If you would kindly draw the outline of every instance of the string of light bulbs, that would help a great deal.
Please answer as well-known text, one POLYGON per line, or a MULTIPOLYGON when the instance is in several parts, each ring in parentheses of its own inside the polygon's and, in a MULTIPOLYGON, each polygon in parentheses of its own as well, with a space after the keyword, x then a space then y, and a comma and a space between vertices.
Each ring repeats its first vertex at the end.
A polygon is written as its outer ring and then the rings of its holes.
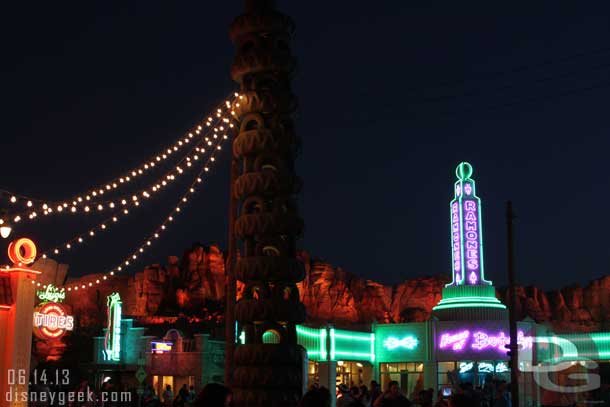
MULTIPOLYGON (((201 138, 176 165, 173 169, 163 174, 156 181, 144 188, 126 195, 107 200, 92 200, 92 196, 78 197, 70 203, 66 202, 58 203, 55 208, 45 202, 41 207, 43 215, 62 214, 92 214, 108 209, 112 210, 118 207, 138 206, 141 198, 148 199, 168 185, 187 170, 193 167, 194 163, 207 151, 206 147, 212 146, 214 140, 218 139, 223 132, 235 127, 232 115, 223 116, 221 108, 216 110, 222 125, 213 126, 213 122, 209 122, 211 127, 201 138)), ((19 213, 13 215, 12 221, 17 223, 27 218, 31 221, 41 218, 36 210, 32 210, 28 213, 19 213)), ((226 104, 228 109, 232 106, 227 100, 226 104)), ((94 198, 99 198, 101 195, 95 194, 94 198)), ((5 221, 1 218, 0 225, 5 221)))
MULTIPOLYGON (((132 265, 145 250, 152 245, 154 241, 160 238, 161 234, 167 230, 168 225, 172 223, 178 215, 187 205, 189 201, 188 196, 192 195, 197 192, 198 185, 202 183, 204 174, 210 171, 211 163, 215 162, 215 158, 212 154, 205 164, 185 191, 177 202, 175 206, 169 213, 162 222, 147 238, 143 239, 139 246, 118 265, 98 278, 85 284, 64 284, 65 291, 76 291, 86 289, 98 285, 103 282, 114 276, 116 272, 120 272, 132 265)), ((215 150, 222 150, 221 146, 224 141, 228 139, 228 135, 223 135, 215 146, 215 150)), ((40 287, 41 283, 32 280, 32 284, 35 284, 40 287)), ((41 285, 45 289, 46 285, 41 285)))
MULTIPOLYGON (((130 206, 135 209, 140 207, 140 201, 136 200, 129 200, 122 208, 122 209, 111 216, 104 219, 96 226, 90 229, 85 233, 80 233, 59 245, 40 254, 42 258, 46 258, 52 254, 57 256, 65 252, 84 245, 86 241, 88 241, 92 239, 100 233, 105 232, 110 230, 112 225, 116 224, 121 218, 125 218, 132 213, 126 206, 130 206)), ((205 170, 210 168, 208 166, 210 162, 215 162, 215 157, 211 155, 203 167, 204 172, 205 170)), ((213 155, 213 152, 221 150, 221 146, 219 142, 211 152, 213 155)), ((225 134, 221 136, 223 141, 228 139, 228 135, 225 134)), ((121 203, 125 201, 124 199, 121 203)))
MULTIPOLYGON (((46 204, 43 205, 43 215, 72 214, 93 214, 118 208, 138 207, 140 203, 156 195, 163 190, 179 177, 187 173, 191 168, 195 168, 194 164, 209 152, 214 150, 212 147, 213 141, 221 137, 220 131, 227 131, 234 128, 234 124, 230 122, 226 129, 224 126, 214 127, 214 131, 210 131, 203 139, 190 150, 188 154, 179 161, 174 168, 165 173, 152 183, 141 189, 136 191, 132 191, 129 195, 119 196, 111 200, 103 201, 86 201, 85 205, 80 207, 76 205, 77 202, 73 201, 71 205, 67 203, 60 204, 54 209, 46 204)), ((31 221, 41 218, 35 210, 25 214, 18 214, 13 217, 13 222, 18 222, 27 217, 31 221)))
POLYGON ((123 175, 93 187, 87 188, 87 192, 75 195, 71 198, 63 201, 52 201, 35 198, 5 190, 0 189, 0 193, 8 198, 9 204, 14 205, 22 204, 28 208, 33 208, 37 203, 41 208, 45 205, 50 208, 60 205, 65 208, 64 203, 71 201, 81 204, 88 199, 81 197, 93 197, 102 196, 132 182, 136 178, 146 175, 154 168, 158 167, 161 163, 173 157, 177 151, 189 145, 192 139, 201 133, 205 127, 209 127, 216 126, 223 123, 229 123, 229 120, 221 114, 223 109, 231 109, 232 104, 229 100, 238 98, 241 95, 234 93, 229 99, 218 105, 214 112, 208 115, 206 119, 199 122, 184 136, 168 147, 164 148, 161 152, 155 154, 139 165, 128 171, 123 175))

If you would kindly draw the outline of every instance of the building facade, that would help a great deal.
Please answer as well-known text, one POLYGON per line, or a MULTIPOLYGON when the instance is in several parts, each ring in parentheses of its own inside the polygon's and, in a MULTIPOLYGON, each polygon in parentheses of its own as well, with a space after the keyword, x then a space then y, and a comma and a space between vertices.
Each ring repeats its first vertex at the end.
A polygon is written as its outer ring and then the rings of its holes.
MULTIPOLYGON (((452 280, 443 290, 442 298, 433 309, 432 318, 424 322, 392 324, 372 324, 367 331, 347 330, 332 326, 295 326, 296 342, 307 351, 307 384, 316 383, 334 390, 339 384, 368 386, 373 379, 385 388, 390 381, 396 381, 408 398, 415 398, 422 389, 434 389, 437 397, 447 397, 465 383, 482 389, 496 381, 511 382, 511 369, 518 369, 521 406, 568 405, 582 400, 595 401, 599 392, 610 388, 610 332, 582 334, 555 334, 549 326, 528 319, 517 322, 518 366, 510 366, 507 346, 510 342, 507 308, 497 299, 495 288, 484 272, 483 230, 481 214, 481 200, 477 197, 472 165, 460 162, 456 170, 455 195, 450 204, 450 247, 452 254, 452 280)), ((104 338, 96 338, 95 360, 100 367, 131 372, 142 366, 146 373, 146 382, 160 392, 168 383, 175 389, 186 383, 200 389, 205 383, 222 380, 224 344, 199 333, 187 339, 178 330, 170 330, 161 338, 145 336, 144 328, 133 327, 133 321, 122 319, 121 324, 121 355, 119 360, 104 360, 104 338)), ((248 324, 242 324, 237 347, 248 343, 248 324)), ((275 336, 263 337, 260 342, 273 341, 275 336)))

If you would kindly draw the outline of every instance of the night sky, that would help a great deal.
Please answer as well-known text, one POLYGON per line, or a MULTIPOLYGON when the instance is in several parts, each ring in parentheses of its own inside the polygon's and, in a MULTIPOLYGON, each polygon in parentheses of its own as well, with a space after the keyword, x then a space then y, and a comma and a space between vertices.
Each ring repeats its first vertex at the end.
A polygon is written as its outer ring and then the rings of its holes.
MULTIPOLYGON (((517 212, 516 233, 517 278, 520 284, 534 284, 549 289, 597 278, 610 272, 608 153, 610 149, 608 110, 610 54, 609 8, 567 7, 555 1, 528 2, 523 9, 476 7, 454 2, 418 7, 399 1, 277 1, 280 9, 294 18, 298 27, 292 48, 300 63, 294 85, 300 107, 295 121, 304 146, 297 167, 305 182, 300 209, 307 225, 301 246, 312 254, 360 276, 386 283, 397 283, 407 278, 450 272, 449 213, 455 166, 464 159, 472 164, 483 211, 487 277, 499 285, 505 284, 506 254, 505 201, 511 199, 517 212)), ((1 188, 40 198, 61 200, 122 174, 177 139, 237 87, 228 76, 234 49, 228 37, 228 25, 242 9, 242 1, 185 1, 83 2, 33 2, 3 10, 0 108, 2 151, 1 188)), ((194 242, 227 244, 228 148, 210 174, 206 186, 150 254, 146 255, 130 272, 180 254, 194 242)), ((86 247, 58 259, 71 265, 71 277, 105 270, 120 262, 165 216, 186 184, 180 182, 86 247)), ((31 235, 43 250, 87 229, 102 218, 64 215, 19 225, 15 235, 31 235)))

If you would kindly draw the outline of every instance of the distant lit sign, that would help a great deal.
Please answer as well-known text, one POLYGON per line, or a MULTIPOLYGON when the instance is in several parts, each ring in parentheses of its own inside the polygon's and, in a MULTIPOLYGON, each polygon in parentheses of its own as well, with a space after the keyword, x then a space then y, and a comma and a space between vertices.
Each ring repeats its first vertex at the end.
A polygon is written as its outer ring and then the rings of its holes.
POLYGON ((57 339, 63 336, 68 331, 72 331, 74 327, 74 320, 73 316, 67 314, 66 309, 61 304, 53 302, 47 302, 35 308, 33 316, 33 331, 36 336, 41 339, 57 339))
MULTIPOLYGON (((450 349, 456 352, 462 351, 468 348, 472 349, 476 351, 481 351, 490 348, 495 349, 501 352, 507 352, 505 345, 510 344, 510 339, 502 330, 495 335, 489 333, 482 330, 478 330, 473 333, 467 330, 457 332, 447 333, 441 334, 439 347, 442 349, 450 349)), ((524 349, 531 349, 533 342, 532 337, 526 337, 522 331, 518 331, 517 342, 524 349)))
POLYGON ((461 374, 466 373, 472 370, 474 366, 474 363, 472 362, 461 362, 459 365, 459 373, 461 374))
POLYGON ((171 342, 151 342, 152 346, 152 352, 156 354, 162 354, 168 352, 172 350, 173 343, 171 342))
POLYGON ((415 337, 411 336, 406 336, 401 339, 394 337, 389 337, 385 339, 383 344, 385 348, 389 350, 393 350, 398 348, 402 348, 412 350, 417 347, 418 341, 415 337))
MULTIPOLYGON (((496 373, 501 373, 506 372, 509 370, 507 364, 504 362, 498 362, 496 365, 495 370, 496 368, 496 373)), ((520 362, 520 369, 522 365, 522 362, 520 362)))
POLYGON ((65 288, 60 289, 56 287, 49 283, 45 290, 39 290, 36 292, 37 296, 41 301, 46 302, 62 302, 65 298, 65 288))
POLYGON ((105 343, 104 356, 106 360, 120 361, 121 337, 121 326, 122 304, 119 293, 114 293, 107 297, 107 307, 108 305, 107 316, 108 321, 105 339, 105 343))
POLYGON ((492 363, 486 362, 479 362, 478 365, 478 369, 479 373, 493 373, 494 371, 494 366, 492 363))

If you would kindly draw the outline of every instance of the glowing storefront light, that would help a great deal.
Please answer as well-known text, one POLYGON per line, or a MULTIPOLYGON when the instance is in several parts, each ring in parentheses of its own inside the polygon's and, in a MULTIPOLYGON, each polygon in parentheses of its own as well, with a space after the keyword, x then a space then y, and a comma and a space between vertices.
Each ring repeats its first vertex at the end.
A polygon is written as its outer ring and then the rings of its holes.
POLYGON ((159 342, 153 341, 152 343, 151 341, 152 348, 152 352, 156 354, 161 354, 172 351, 173 342, 159 342))
POLYGON ((474 363, 472 362, 461 362, 459 365, 459 373, 461 374, 466 373, 472 370, 474 366, 474 363))
MULTIPOLYGON (((477 351, 482 351, 489 348, 497 350, 501 352, 507 352, 506 345, 510 344, 510 337, 506 335, 502 330, 496 334, 492 334, 483 330, 477 330, 472 333, 468 330, 458 331, 459 332, 442 333, 440 337, 440 349, 450 349, 456 352, 462 351, 466 349, 471 349, 477 351)), ((517 340, 518 344, 524 349, 532 349, 533 343, 532 337, 524 335, 523 331, 518 331, 517 340)))
POLYGON ((114 293, 107 297, 107 303, 108 309, 107 313, 108 323, 105 339, 105 351, 104 351, 106 360, 120 361, 121 339, 121 324, 122 304, 119 293, 114 293))
POLYGON ((45 290, 39 290, 36 292, 37 296, 41 301, 46 302, 62 302, 65 298, 65 288, 59 289, 51 284, 49 284, 45 290))
POLYGON ((384 340, 383 346, 389 350, 393 350, 398 348, 402 348, 411 350, 418 346, 418 340, 412 336, 406 336, 401 339, 394 337, 389 337, 384 340))
POLYGON ((445 349, 449 347, 455 351, 459 351, 464 349, 466 341, 469 337, 470 332, 466 330, 458 333, 452 334, 446 333, 441 335, 440 345, 439 346, 441 349, 445 349))
POLYGON ((73 316, 67 314, 66 310, 61 304, 52 302, 47 302, 42 304, 34 310, 33 318, 34 334, 38 337, 46 340, 53 339, 57 339, 63 336, 68 331, 72 331, 74 327, 74 320, 73 316))

